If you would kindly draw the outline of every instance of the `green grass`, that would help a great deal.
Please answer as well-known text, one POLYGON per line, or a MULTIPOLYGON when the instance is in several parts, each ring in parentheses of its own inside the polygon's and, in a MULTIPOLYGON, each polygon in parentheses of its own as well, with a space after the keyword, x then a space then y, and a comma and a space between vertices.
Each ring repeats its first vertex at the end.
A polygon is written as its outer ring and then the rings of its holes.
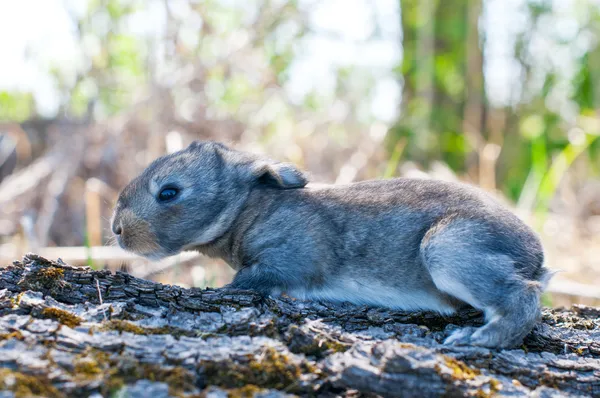
MULTIPOLYGON (((539 215, 538 224, 541 226, 545 220, 548 213, 550 202, 555 195, 561 181, 575 160, 584 152, 588 149, 599 136, 585 133, 585 139, 581 142, 572 142, 563 149, 555 158, 549 167, 541 178, 537 191, 535 207, 535 212, 539 215)), ((534 163, 533 168, 537 167, 534 163)))
POLYGON ((385 172, 383 173, 382 178, 387 179, 391 178, 395 176, 401 158, 403 153, 406 146, 407 141, 405 137, 401 137, 396 144, 392 153, 387 163, 385 172))
POLYGON ((546 292, 541 295, 541 305, 545 307, 553 307, 553 301, 551 293, 547 292, 546 292))
POLYGON ((88 235, 87 230, 87 221, 85 221, 84 230, 84 245, 86 249, 86 264, 91 268, 96 270, 96 266, 92 255, 92 249, 90 244, 88 235))

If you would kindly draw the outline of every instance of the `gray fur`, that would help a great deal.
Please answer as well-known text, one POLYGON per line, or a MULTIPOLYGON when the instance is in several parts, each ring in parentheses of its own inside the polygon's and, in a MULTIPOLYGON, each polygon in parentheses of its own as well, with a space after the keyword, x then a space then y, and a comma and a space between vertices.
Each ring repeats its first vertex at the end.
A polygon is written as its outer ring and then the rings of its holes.
POLYGON ((361 182, 347 185, 310 187, 304 174, 291 165, 279 163, 230 149, 216 142, 193 143, 185 150, 157 159, 121 193, 115 212, 113 229, 123 228, 118 240, 123 247, 150 258, 159 258, 186 250, 194 250, 223 259, 238 271, 230 287, 254 289, 266 295, 285 292, 298 298, 343 301, 409 310, 431 310, 449 314, 466 303, 485 311, 487 323, 479 329, 468 328, 457 331, 447 339, 447 343, 502 347, 518 345, 540 317, 539 298, 549 276, 543 265, 543 250, 536 234, 515 216, 482 191, 467 185, 430 180, 400 179, 361 182), (169 203, 159 203, 155 197, 166 183, 181 187, 180 197, 169 203), (146 232, 139 225, 150 226, 146 232))

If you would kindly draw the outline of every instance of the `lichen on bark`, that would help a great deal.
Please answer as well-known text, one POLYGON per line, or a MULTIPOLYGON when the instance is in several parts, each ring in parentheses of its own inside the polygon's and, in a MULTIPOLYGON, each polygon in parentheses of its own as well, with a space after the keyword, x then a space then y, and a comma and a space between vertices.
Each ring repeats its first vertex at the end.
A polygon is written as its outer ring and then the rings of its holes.
POLYGON ((413 313, 345 304, 303 302, 286 297, 264 298, 251 291, 216 289, 187 289, 145 281, 126 274, 75 267, 28 254, 24 259, 0 271, 0 397, 115 395, 158 398, 164 396, 205 397, 357 396, 412 397, 463 396, 483 397, 498 396, 600 396, 600 309, 578 306, 568 309, 544 309, 542 320, 527 337, 522 347, 511 350, 494 350, 478 347, 443 346, 442 340, 457 327, 481 325, 482 317, 477 310, 465 310, 448 317, 426 312, 413 313))

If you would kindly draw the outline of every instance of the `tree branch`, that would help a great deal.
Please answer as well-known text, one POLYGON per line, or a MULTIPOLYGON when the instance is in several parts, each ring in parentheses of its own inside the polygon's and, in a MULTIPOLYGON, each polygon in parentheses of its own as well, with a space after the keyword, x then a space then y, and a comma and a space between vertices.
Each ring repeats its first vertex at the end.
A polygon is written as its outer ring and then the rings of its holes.
POLYGON ((186 289, 154 283, 125 274, 74 267, 28 254, 23 260, 0 271, 0 388, 22 396, 86 396, 93 393, 108 395, 122 392, 127 396, 161 396, 194 394, 254 396, 268 391, 275 397, 295 394, 303 396, 360 396, 490 396, 494 395, 537 396, 600 395, 600 309, 576 305, 571 309, 545 309, 542 323, 536 326, 520 349, 499 351, 475 347, 446 346, 440 343, 455 327, 481 325, 481 313, 468 309, 448 318, 431 313, 413 313, 374 308, 297 301, 288 297, 262 298, 254 292, 219 289, 186 289))

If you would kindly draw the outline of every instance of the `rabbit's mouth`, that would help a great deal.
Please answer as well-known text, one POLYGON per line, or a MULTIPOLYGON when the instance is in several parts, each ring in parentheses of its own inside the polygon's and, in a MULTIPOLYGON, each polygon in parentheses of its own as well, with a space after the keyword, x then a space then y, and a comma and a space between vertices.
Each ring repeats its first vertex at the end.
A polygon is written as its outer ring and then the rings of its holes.
POLYGON ((158 244, 158 240, 156 234, 152 230, 148 222, 138 217, 129 209, 124 210, 116 213, 113 222, 113 231, 120 247, 126 250, 150 259, 159 259, 167 256, 164 249, 158 244))
POLYGON ((117 236, 117 241, 120 247, 125 250, 136 254, 152 261, 157 261, 177 253, 168 253, 154 242, 150 242, 146 240, 135 237, 131 238, 123 235, 121 236, 117 236))

